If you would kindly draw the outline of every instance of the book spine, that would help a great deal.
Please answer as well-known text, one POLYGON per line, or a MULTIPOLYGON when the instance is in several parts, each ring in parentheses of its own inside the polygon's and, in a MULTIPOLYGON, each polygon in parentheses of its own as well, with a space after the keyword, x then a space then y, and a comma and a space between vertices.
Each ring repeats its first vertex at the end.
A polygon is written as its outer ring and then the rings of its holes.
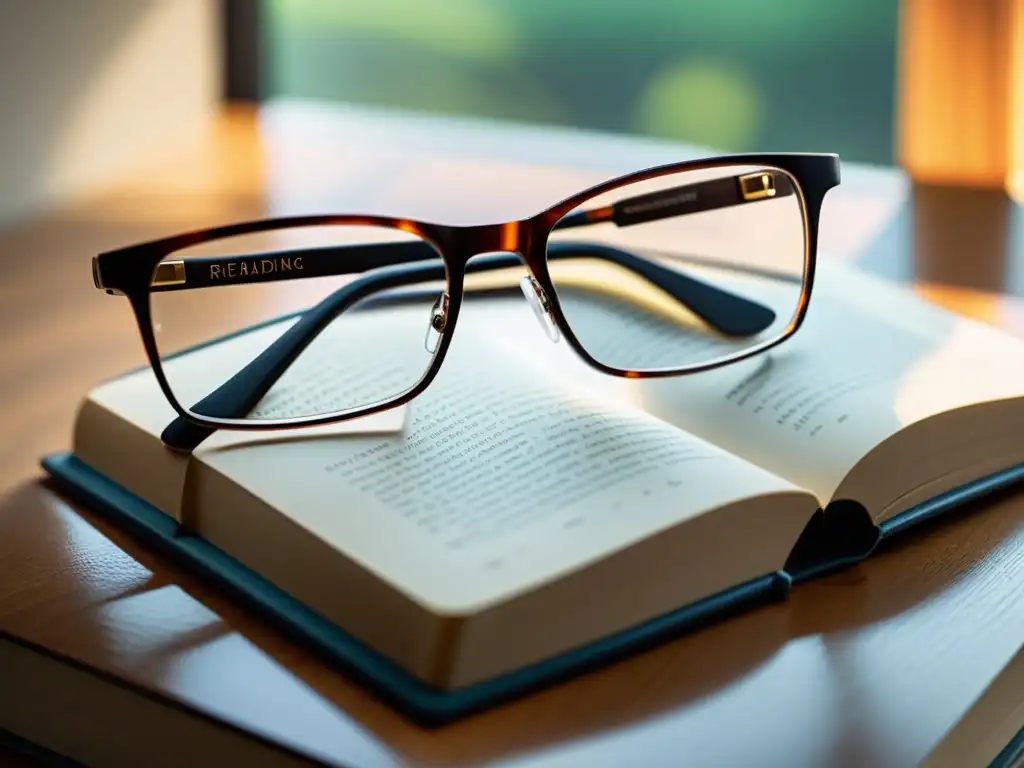
POLYGON ((869 556, 881 539, 881 532, 862 505, 851 501, 837 501, 830 504, 826 510, 819 510, 811 519, 795 545, 784 567, 795 584, 836 571, 858 562, 869 556))

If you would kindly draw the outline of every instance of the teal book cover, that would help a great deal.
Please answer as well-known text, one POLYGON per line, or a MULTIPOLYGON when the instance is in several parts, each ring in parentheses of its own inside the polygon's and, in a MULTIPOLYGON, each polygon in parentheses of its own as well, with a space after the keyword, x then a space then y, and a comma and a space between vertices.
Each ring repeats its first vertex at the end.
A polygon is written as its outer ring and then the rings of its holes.
POLYGON ((194 573, 234 599, 293 640, 304 645, 411 720, 423 726, 437 727, 558 683, 768 603, 785 600, 795 585, 854 564, 869 556, 879 543, 950 514, 968 514, 994 494, 1012 491, 1024 478, 1024 466, 1017 466, 930 500, 877 527, 858 504, 838 505, 814 516, 793 550, 784 570, 764 575, 621 632, 513 672, 460 689, 448 690, 429 686, 217 548, 182 528, 179 523, 68 453, 47 456, 41 463, 58 491, 194 573))

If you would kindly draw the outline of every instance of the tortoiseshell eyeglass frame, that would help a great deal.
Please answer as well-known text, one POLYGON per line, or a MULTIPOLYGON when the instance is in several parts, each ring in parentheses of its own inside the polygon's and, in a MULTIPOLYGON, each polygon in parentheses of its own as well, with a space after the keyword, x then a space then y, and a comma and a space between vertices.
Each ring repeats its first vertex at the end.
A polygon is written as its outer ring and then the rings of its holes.
POLYGON ((477 226, 456 226, 376 216, 350 215, 304 216, 258 220, 180 234, 103 253, 93 258, 93 275, 96 288, 128 297, 156 380, 178 416, 164 431, 161 439, 170 448, 189 453, 217 429, 268 430, 317 426, 362 417, 408 403, 429 386, 443 362, 456 326, 468 273, 526 265, 540 307, 576 353, 589 365, 606 374, 639 379, 683 375, 717 368, 757 355, 787 340, 800 328, 806 314, 814 279, 821 205, 828 190, 840 184, 839 156, 819 153, 770 153, 728 155, 658 166, 613 179, 580 192, 527 219, 477 226), (727 336, 754 334, 769 326, 775 317, 771 309, 639 256, 601 244, 549 242, 551 232, 610 221, 618 227, 791 195, 798 201, 804 226, 804 273, 798 308, 781 335, 725 358, 686 367, 639 371, 614 368, 597 361, 579 342, 563 312, 549 272, 549 261, 582 257, 603 259, 633 272, 672 295, 710 327, 727 336), (445 280, 444 301, 436 304, 431 322, 440 335, 430 365, 416 385, 389 400, 342 412, 280 421, 244 419, 296 358, 334 318, 358 302, 391 289, 445 280), (263 353, 192 409, 183 407, 167 382, 154 334, 150 304, 150 293, 231 284, 363 273, 307 311, 263 353), (165 260, 178 251, 223 238, 290 228, 347 225, 398 229, 415 236, 419 242, 349 245, 218 259, 165 260), (681 172, 723 170, 724 176, 622 200, 611 206, 580 210, 589 200, 622 187, 681 172), (301 270, 248 270, 243 264, 268 257, 303 261, 301 270))

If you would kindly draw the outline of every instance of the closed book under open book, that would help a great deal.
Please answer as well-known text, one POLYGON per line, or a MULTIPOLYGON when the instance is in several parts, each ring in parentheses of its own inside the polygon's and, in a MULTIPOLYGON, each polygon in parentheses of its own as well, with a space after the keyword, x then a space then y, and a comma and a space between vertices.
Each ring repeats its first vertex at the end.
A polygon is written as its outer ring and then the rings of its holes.
MULTIPOLYGON (((588 368, 562 345, 550 343, 521 297, 468 299, 444 365, 429 388, 407 406, 337 426, 267 433, 217 432, 189 456, 167 450, 159 435, 176 416, 148 368, 98 386, 80 405, 72 452, 43 461, 56 482, 70 495, 180 559, 296 637, 307 642, 418 722, 439 724, 585 670, 709 621, 785 596, 792 584, 868 556, 880 538, 1024 478, 1024 342, 926 303, 908 292, 848 268, 830 264, 820 268, 806 323, 791 340, 757 357, 714 371, 677 378, 634 380, 607 377, 588 368)), ((185 378, 202 376, 261 335, 280 334, 291 320, 284 320, 190 351, 168 361, 185 378)), ((344 387, 345 367, 329 366, 306 373, 344 387)), ((405 312, 397 303, 375 311, 405 312)))

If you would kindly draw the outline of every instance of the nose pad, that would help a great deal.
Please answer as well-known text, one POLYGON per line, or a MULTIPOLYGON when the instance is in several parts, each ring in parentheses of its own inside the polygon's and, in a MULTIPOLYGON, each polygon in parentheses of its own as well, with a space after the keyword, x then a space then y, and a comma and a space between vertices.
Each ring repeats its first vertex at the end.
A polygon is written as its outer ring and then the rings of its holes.
POLYGON ((449 303, 448 293, 443 291, 435 301, 431 310, 428 326, 424 342, 424 346, 428 354, 433 355, 447 324, 447 314, 449 303))
POLYGON ((552 315, 549 301, 545 293, 535 279, 529 276, 524 276, 520 282, 520 287, 527 301, 530 305, 538 321, 548 337, 554 343, 558 343, 560 336, 559 329, 552 315))

